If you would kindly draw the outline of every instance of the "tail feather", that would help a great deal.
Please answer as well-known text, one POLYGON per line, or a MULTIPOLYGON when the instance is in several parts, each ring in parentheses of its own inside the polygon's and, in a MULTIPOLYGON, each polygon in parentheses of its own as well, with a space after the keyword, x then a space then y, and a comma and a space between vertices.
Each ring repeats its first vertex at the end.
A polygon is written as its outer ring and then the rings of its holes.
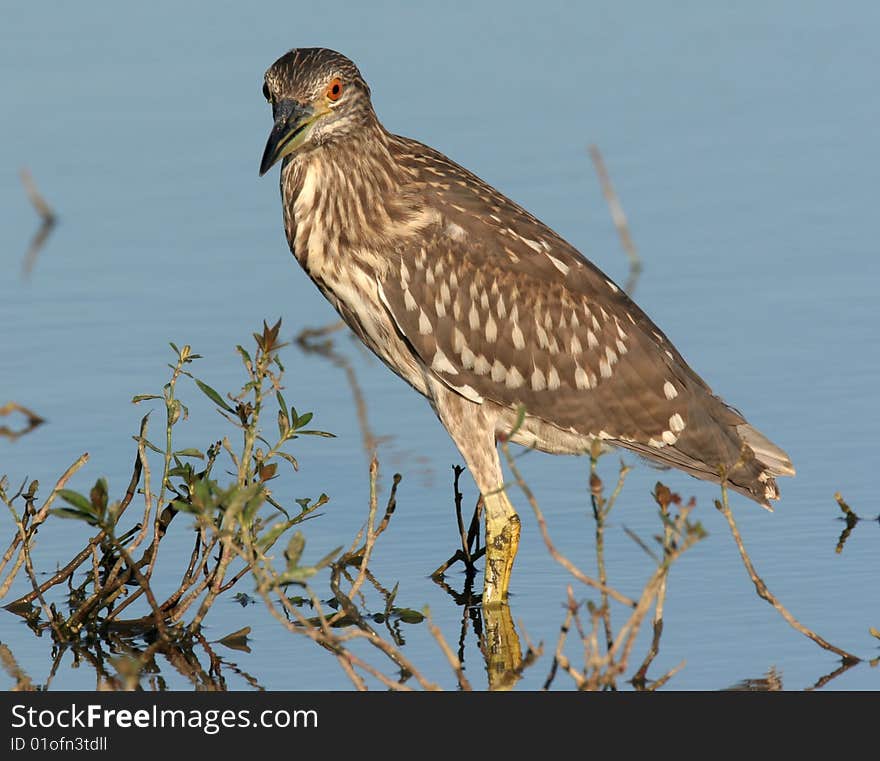
POLYGON ((746 424, 737 427, 737 431, 741 438, 754 452, 757 460, 764 465, 771 476, 794 476, 796 472, 790 459, 786 452, 774 444, 759 431, 750 425, 746 424))
POLYGON ((714 456, 705 454, 711 447, 705 446, 695 452, 686 452, 687 440, 680 440, 679 445, 658 450, 633 442, 618 442, 623 446, 662 466, 671 466, 684 471, 699 479, 720 482, 720 472, 725 468, 728 488, 748 497, 767 509, 772 510, 770 500, 779 500, 779 491, 774 477, 781 476, 793 476, 796 470, 786 452, 774 444, 755 428, 743 421, 734 426, 717 421, 703 429, 702 443, 719 441, 718 449, 713 451, 714 456))

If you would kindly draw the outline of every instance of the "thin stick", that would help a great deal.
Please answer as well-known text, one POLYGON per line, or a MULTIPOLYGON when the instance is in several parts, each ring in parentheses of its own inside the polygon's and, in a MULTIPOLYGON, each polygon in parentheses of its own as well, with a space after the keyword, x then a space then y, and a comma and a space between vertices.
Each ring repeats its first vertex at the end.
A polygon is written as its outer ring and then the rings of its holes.
POLYGON ((715 500, 715 507, 725 516, 745 567, 756 589, 758 595, 772 605, 793 628, 816 643, 821 647, 842 657, 845 662, 859 663, 860 658, 844 650, 833 645, 817 634, 800 623, 778 600, 769 590, 764 582, 755 570, 750 558, 746 551, 739 531, 729 506, 726 484, 722 483, 722 500, 715 500))
POLYGON ((629 261, 629 273, 625 291, 631 295, 642 270, 642 260, 638 254, 630 233, 627 219, 620 202, 611 182, 610 177, 599 149, 595 144, 591 144, 588 149, 594 164, 602 190, 608 204, 613 222, 615 226, 625 253, 629 261))
POLYGON ((616 590, 599 582, 585 574, 557 549, 550 538, 545 519, 533 493, 517 468, 506 441, 503 441, 501 447, 509 467, 514 476, 516 483, 526 497, 535 514, 544 542, 553 558, 583 584, 604 592, 622 604, 632 608, 637 607, 637 602, 622 594, 616 590))
MULTIPOLYGON (((84 453, 62 474, 46 501, 30 522, 26 536, 30 539, 33 535, 35 528, 45 521, 57 493, 64 488, 68 480, 87 462, 89 457, 88 453, 84 453)), ((40 594, 57 582, 50 579, 50 581, 38 586, 36 590, 10 603, 7 607, 31 602, 40 594)), ((6 594, 20 566, 24 556, 20 556, 0 590, 0 600, 6 594)), ((6 558, 13 552, 22 540, 22 536, 17 533, 13 538, 7 551, 4 555, 4 567, 6 558)), ((79 554, 85 559, 91 551, 90 547, 79 554)))

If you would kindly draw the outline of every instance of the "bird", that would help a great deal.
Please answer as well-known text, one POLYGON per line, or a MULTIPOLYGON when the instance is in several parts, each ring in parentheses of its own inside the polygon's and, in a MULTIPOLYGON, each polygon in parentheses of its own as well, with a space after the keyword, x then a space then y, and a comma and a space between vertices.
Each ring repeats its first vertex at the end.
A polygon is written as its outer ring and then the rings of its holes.
POLYGON ((520 538, 521 521, 505 489, 497 442, 502 439, 553 454, 584 454, 595 442, 628 450, 653 463, 727 486, 767 508, 780 497, 775 477, 795 475, 790 457, 710 389, 663 333, 622 288, 555 231, 479 177, 431 146, 387 131, 374 110, 370 87, 353 61, 340 52, 318 47, 291 49, 265 71, 262 92, 272 109, 273 123, 260 164, 260 177, 279 161, 283 224, 291 253, 352 331, 395 373, 427 399, 459 451, 483 498, 486 546, 482 606, 507 606, 512 569, 520 538))

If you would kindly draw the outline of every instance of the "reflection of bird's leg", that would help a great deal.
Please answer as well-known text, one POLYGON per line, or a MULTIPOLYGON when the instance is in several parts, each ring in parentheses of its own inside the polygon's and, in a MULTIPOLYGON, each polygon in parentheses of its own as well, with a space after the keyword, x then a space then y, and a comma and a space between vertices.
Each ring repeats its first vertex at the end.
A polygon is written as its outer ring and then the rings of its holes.
POLYGON ((470 401, 436 382, 432 389, 434 404, 441 421, 450 433, 467 465, 484 499, 485 511, 485 565, 483 603, 484 607, 503 603, 506 597, 520 534, 520 519, 503 489, 503 477, 495 439, 496 415, 482 405, 470 401))
POLYGON ((483 616, 485 625, 483 641, 484 645, 484 653, 490 690, 511 690, 518 680, 523 663, 519 639, 514 625, 510 605, 483 608, 483 616))

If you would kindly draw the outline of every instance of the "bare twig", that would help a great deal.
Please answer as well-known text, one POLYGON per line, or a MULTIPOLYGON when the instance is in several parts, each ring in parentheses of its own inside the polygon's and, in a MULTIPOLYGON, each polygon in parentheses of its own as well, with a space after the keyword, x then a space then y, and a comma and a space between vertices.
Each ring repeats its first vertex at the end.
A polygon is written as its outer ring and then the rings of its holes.
POLYGON ((727 521, 745 567, 754 585, 759 596, 773 606, 794 629, 815 642, 822 648, 833 652, 843 658, 845 662, 860 662, 860 658, 844 650, 833 645, 817 634, 800 623, 779 601, 770 591, 763 580, 757 573, 745 548, 736 523, 729 506, 726 484, 722 483, 722 500, 715 500, 715 506, 724 516, 727 521))
MULTIPOLYGON (((3 561, 0 565, 0 571, 4 568, 10 557, 23 539, 29 542, 35 530, 46 518, 58 492, 65 487, 69 479, 87 462, 89 457, 88 453, 84 453, 64 472, 42 506, 33 516, 28 523, 28 515, 23 516, 23 528, 27 528, 23 536, 21 532, 16 533, 3 557, 3 561)), ((6 579, 0 588, 0 599, 6 594, 21 565, 25 548, 22 547, 17 560, 6 579)), ((32 602, 38 595, 48 589, 52 584, 39 586, 34 592, 27 594, 11 603, 8 607, 32 602)), ((83 561, 88 555, 89 549, 84 556, 83 561)))
POLYGON ((620 202, 611 182, 610 177, 599 149, 595 144, 591 144, 588 149, 592 159, 615 226, 617 230, 622 246, 629 262, 629 273, 625 289, 628 294, 632 295, 642 268, 642 261, 638 254, 630 233, 627 219, 620 202))
POLYGON ((605 593, 622 604, 632 608, 637 607, 637 602, 619 592, 611 587, 604 585, 585 574, 557 549, 550 538, 545 519, 534 495, 516 465, 515 461, 510 452, 507 442, 503 440, 501 447, 517 485, 526 497, 535 514, 546 546, 552 557, 572 575, 582 583, 605 593))
POLYGON ((453 492, 456 516, 461 545, 449 559, 431 573, 431 578, 436 581, 442 578, 448 568, 458 561, 462 561, 465 566, 466 575, 471 578, 476 572, 475 561, 485 554, 485 548, 479 548, 479 530, 480 518, 483 506, 482 495, 477 502, 467 532, 465 532, 462 514, 462 504, 463 496, 459 487, 460 478, 465 469, 457 465, 453 465, 453 492))

